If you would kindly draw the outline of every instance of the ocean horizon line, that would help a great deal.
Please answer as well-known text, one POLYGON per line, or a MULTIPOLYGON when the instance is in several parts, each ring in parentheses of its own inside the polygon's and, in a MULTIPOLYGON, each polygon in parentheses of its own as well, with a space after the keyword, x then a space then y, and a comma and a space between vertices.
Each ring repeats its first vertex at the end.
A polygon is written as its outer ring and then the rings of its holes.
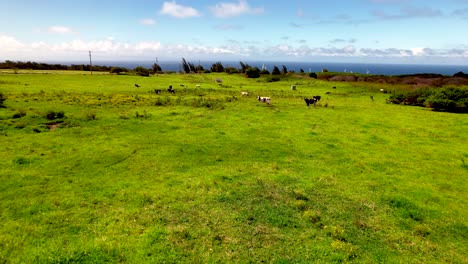
MULTIPOLYGON (((290 71, 300 72, 302 70, 305 72, 320 72, 325 69, 331 72, 356 73, 363 74, 392 75, 419 74, 433 74, 452 75, 459 72, 468 73, 468 65, 427 64, 385 63, 370 63, 348 62, 325 62, 281 61, 241 60, 237 61, 229 60, 224 61, 220 60, 200 60, 194 61, 186 60, 195 65, 200 65, 206 69, 210 69, 213 64, 219 62, 226 68, 231 67, 240 68, 240 62, 256 67, 270 71, 276 66, 282 70, 283 65, 290 71)), ((163 71, 173 71, 177 72, 183 70, 181 61, 171 60, 96 60, 92 62, 93 65, 123 67, 132 69, 138 66, 142 66, 149 69, 154 63, 158 63, 163 71)), ((89 65, 89 61, 63 60, 65 61, 50 61, 44 63, 59 63, 69 65, 82 65, 80 64, 89 65)))

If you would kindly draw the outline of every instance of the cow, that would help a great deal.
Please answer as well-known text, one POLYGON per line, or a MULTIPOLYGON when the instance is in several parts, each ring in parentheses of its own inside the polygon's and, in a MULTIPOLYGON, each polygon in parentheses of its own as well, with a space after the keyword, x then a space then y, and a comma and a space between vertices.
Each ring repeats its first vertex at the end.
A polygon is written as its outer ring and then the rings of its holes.
POLYGON ((269 97, 263 97, 257 96, 257 100, 260 102, 264 102, 268 105, 270 105, 271 101, 271 98, 269 97))
POLYGON ((136 84, 134 84, 135 87, 140 88, 140 85, 136 84))
POLYGON ((309 108, 309 105, 313 104, 315 108, 316 103, 319 101, 320 101, 321 97, 322 96, 314 96, 311 98, 304 98, 304 100, 309 108))
POLYGON ((312 105, 313 103, 314 107, 317 101, 315 98, 304 98, 305 103, 306 102, 308 108, 311 103, 312 105))
POLYGON ((169 93, 175 94, 175 90, 171 87, 173 86, 171 84, 167 90, 169 93))
POLYGON ((241 92, 241 95, 243 96, 247 96, 250 94, 247 92, 241 92))

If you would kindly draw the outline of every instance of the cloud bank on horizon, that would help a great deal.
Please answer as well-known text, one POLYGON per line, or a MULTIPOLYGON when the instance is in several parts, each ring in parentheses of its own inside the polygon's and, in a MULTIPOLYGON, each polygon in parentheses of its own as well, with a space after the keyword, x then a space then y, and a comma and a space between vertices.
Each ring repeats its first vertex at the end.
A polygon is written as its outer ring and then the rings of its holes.
POLYGON ((121 0, 106 0, 100 1, 84 0, 76 2, 45 0, 47 1, 18 0, 10 3, 0 10, 0 16, 12 23, 0 29, 0 60, 63 61, 86 61, 91 50, 96 61, 143 60, 178 60, 183 57, 189 60, 207 60, 214 61, 233 60, 252 61, 256 60, 273 61, 318 61, 372 63, 386 63, 468 64, 468 0, 431 1, 419 0, 352 0, 344 2, 336 0, 322 1, 293 1, 284 2, 260 0, 201 0, 197 1, 179 0, 160 1, 154 0, 143 0, 133 3, 121 0))

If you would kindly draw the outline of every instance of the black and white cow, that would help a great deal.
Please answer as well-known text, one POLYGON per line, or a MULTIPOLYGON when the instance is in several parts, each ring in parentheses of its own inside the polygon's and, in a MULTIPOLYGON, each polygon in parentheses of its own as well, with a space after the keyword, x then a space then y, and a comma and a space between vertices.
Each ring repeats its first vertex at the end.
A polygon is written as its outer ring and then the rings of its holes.
POLYGON ((257 96, 257 100, 260 102, 264 102, 268 105, 270 105, 271 101, 271 98, 269 97, 263 97, 257 96))

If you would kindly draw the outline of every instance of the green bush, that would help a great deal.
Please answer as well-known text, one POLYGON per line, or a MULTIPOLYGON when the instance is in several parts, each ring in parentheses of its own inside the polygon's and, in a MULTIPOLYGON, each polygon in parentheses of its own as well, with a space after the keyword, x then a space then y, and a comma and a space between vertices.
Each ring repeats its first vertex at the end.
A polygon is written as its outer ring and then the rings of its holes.
POLYGON ((389 102, 393 103, 400 104, 429 107, 437 111, 458 112, 468 112, 468 91, 466 88, 452 87, 446 87, 444 88, 421 88, 413 91, 394 94, 389 98, 389 102))
POLYGON ((150 71, 147 69, 141 66, 137 66, 134 70, 137 75, 142 76, 148 76, 150 75, 150 71))
POLYGON ((110 71, 110 73, 119 74, 123 72, 127 72, 127 69, 126 68, 118 67, 112 67, 110 71))
POLYGON ((256 67, 251 68, 253 67, 246 69, 246 76, 249 78, 259 78, 260 76, 260 70, 256 67))
POLYGON ((309 77, 316 79, 318 78, 317 74, 315 72, 311 72, 309 75, 309 77))

